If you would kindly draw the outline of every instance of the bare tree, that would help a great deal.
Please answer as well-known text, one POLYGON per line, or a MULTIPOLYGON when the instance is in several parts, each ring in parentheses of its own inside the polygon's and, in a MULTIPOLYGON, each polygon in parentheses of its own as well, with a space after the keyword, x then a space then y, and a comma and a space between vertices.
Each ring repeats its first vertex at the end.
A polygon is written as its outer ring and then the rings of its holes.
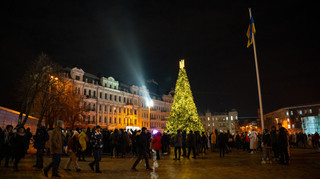
POLYGON ((20 112, 18 122, 19 125, 24 126, 30 114, 30 113, 34 106, 35 100, 43 90, 47 89, 50 84, 52 81, 50 78, 51 75, 57 73, 57 65, 51 61, 47 55, 43 53, 38 57, 38 58, 31 63, 22 79, 21 78, 21 83, 22 89, 21 87, 20 112), (25 116, 23 119, 23 114, 25 114, 25 116))

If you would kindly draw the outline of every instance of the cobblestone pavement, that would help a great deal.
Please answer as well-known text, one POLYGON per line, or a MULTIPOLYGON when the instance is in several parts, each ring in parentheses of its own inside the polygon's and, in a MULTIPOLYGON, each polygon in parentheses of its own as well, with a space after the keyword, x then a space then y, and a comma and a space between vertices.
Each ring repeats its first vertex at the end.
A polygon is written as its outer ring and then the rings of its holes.
MULTIPOLYGON (((249 154, 246 152, 234 150, 221 159, 219 157, 218 152, 210 153, 203 155, 196 159, 187 159, 183 158, 179 161, 173 160, 173 154, 166 156, 162 156, 161 160, 157 161, 158 166, 153 172, 145 171, 144 160, 137 166, 138 172, 131 171, 130 169, 136 158, 111 158, 107 156, 103 157, 100 165, 103 173, 99 174, 93 173, 87 164, 94 159, 91 157, 87 157, 86 162, 79 162, 82 172, 68 171, 62 170, 68 158, 63 156, 58 173, 64 178, 140 178, 151 178, 168 179, 172 178, 176 179, 181 178, 240 178, 303 178, 307 179, 312 178, 320 178, 319 172, 320 166, 320 154, 312 149, 293 149, 291 153, 291 162, 289 166, 276 164, 277 163, 261 165, 261 152, 254 154, 249 154)), ((42 170, 37 170, 32 167, 35 163, 35 155, 29 154, 21 161, 18 172, 14 172, 12 168, 4 168, 2 163, 0 170, 0 178, 45 178, 42 170)), ((51 158, 45 157, 45 166, 51 161, 51 158)), ((150 165, 157 165, 151 158, 150 165)), ((50 170, 49 177, 52 175, 50 170)))

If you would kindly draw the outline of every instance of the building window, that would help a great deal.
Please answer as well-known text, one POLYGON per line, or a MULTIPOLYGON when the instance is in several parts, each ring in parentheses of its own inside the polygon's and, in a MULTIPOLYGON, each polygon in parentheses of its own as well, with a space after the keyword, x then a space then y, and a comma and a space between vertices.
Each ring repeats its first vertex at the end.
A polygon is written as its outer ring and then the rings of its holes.
POLYGON ((102 100, 102 92, 100 92, 99 96, 102 100))
POLYGON ((228 117, 226 117, 226 120, 228 120, 228 117))
POLYGON ((288 112, 287 110, 286 115, 289 116, 289 111, 288 112))
POLYGON ((210 120, 209 116, 208 118, 208 122, 210 120))
POLYGON ((90 120, 91 116, 89 114, 88 116, 88 123, 90 123, 90 120))
POLYGON ((119 96, 119 102, 121 102, 121 96, 119 96))
POLYGON ((231 116, 231 120, 233 120, 233 116, 231 116))
POLYGON ((95 120, 95 116, 92 117, 92 121, 94 124, 95 120))
POLYGON ((291 119, 287 118, 287 122, 290 122, 290 120, 291 119))
POLYGON ((84 95, 87 95, 87 91, 88 90, 84 89, 84 95))
POLYGON ((108 99, 112 100, 112 94, 110 94, 110 98, 108 99))
POLYGON ((104 118, 104 123, 107 123, 107 117, 104 118))
POLYGON ((80 76, 75 76, 76 80, 80 80, 80 76))
POLYGON ((96 97, 96 91, 93 91, 93 97, 96 97))
POLYGON ((99 116, 99 123, 101 123, 101 116, 99 116))
POLYGON ((106 113, 107 109, 107 105, 104 106, 104 110, 106 113))
POLYGON ((105 93, 105 100, 107 100, 107 93, 105 93))
POLYGON ((119 118, 119 124, 121 124, 121 118, 119 118))
POLYGON ((289 125, 291 124, 288 124, 288 128, 289 130, 291 126, 289 125))
POLYGON ((292 123, 292 129, 296 128, 295 127, 294 123, 293 125, 292 123))
POLYGON ((213 125, 214 127, 214 122, 213 125))
POLYGON ((312 113, 312 109, 309 109, 309 113, 311 114, 312 113))
POLYGON ((290 111, 290 115, 293 115, 293 111, 290 111))
POLYGON ((207 125, 210 126, 210 124, 207 125))
POLYGON ((301 116, 302 114, 302 110, 298 110, 298 112, 301 116))
POLYGON ((116 116, 114 119, 114 122, 116 125, 117 121, 116 116))
POLYGON ((109 123, 112 123, 112 117, 109 118, 109 123))
POLYGON ((89 96, 91 96, 91 90, 89 90, 89 96))

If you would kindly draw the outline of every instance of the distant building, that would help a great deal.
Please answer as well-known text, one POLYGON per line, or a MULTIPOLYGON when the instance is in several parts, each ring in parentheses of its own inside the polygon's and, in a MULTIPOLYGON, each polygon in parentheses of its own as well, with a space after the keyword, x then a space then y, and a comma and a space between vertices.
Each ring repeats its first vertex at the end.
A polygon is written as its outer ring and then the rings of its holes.
MULTIPOLYGON (((11 125, 14 127, 16 127, 17 126, 20 112, 0 106, 0 127, 3 129, 5 129, 7 125, 11 125)), ((32 133, 35 133, 37 128, 38 120, 39 119, 29 115, 25 125, 23 126, 27 129, 28 127, 32 133)), ((25 115, 26 114, 23 114, 23 118, 25 115)), ((44 123, 45 122, 42 122, 42 126, 44 123)))
POLYGON ((149 129, 156 129, 159 131, 164 131, 173 100, 171 93, 167 94, 158 94, 151 92, 144 86, 140 87, 133 85, 130 86, 119 82, 112 77, 101 77, 85 72, 81 69, 76 67, 71 69, 66 69, 66 76, 71 79, 74 83, 75 88, 78 93, 84 97, 83 104, 86 110, 86 113, 83 117, 83 125, 90 126, 100 125, 104 128, 112 129, 119 128, 125 129, 126 128, 133 128, 135 129, 145 127, 149 129), (152 99, 153 103, 151 107, 148 106, 148 100, 152 99))
POLYGON ((235 132, 236 127, 238 119, 238 114, 237 110, 233 109, 231 111, 227 112, 219 113, 215 113, 213 114, 209 111, 206 112, 205 115, 203 115, 199 116, 203 124, 205 131, 211 132, 212 131, 217 129, 218 131, 225 132, 229 131, 230 133, 234 134, 235 132))
POLYGON ((277 127, 277 123, 281 123, 283 127, 285 127, 290 133, 303 132, 308 134, 312 134, 316 132, 320 133, 320 104, 312 104, 310 105, 304 105, 288 107, 282 108, 264 115, 264 122, 265 128, 269 129, 273 126, 277 127))

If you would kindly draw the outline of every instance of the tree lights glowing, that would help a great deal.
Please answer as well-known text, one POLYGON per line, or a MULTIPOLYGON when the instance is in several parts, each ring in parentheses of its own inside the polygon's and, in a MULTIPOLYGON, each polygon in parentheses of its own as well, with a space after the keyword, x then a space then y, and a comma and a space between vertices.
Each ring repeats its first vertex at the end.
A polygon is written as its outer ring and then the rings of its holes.
POLYGON ((180 68, 178 78, 176 83, 174 99, 173 102, 166 126, 166 130, 169 130, 171 134, 172 133, 176 133, 178 129, 185 130, 188 132, 191 130, 194 131, 204 131, 203 126, 200 120, 199 119, 196 106, 193 100, 193 98, 191 90, 186 71, 184 68, 184 60, 181 60, 179 63, 180 68))

